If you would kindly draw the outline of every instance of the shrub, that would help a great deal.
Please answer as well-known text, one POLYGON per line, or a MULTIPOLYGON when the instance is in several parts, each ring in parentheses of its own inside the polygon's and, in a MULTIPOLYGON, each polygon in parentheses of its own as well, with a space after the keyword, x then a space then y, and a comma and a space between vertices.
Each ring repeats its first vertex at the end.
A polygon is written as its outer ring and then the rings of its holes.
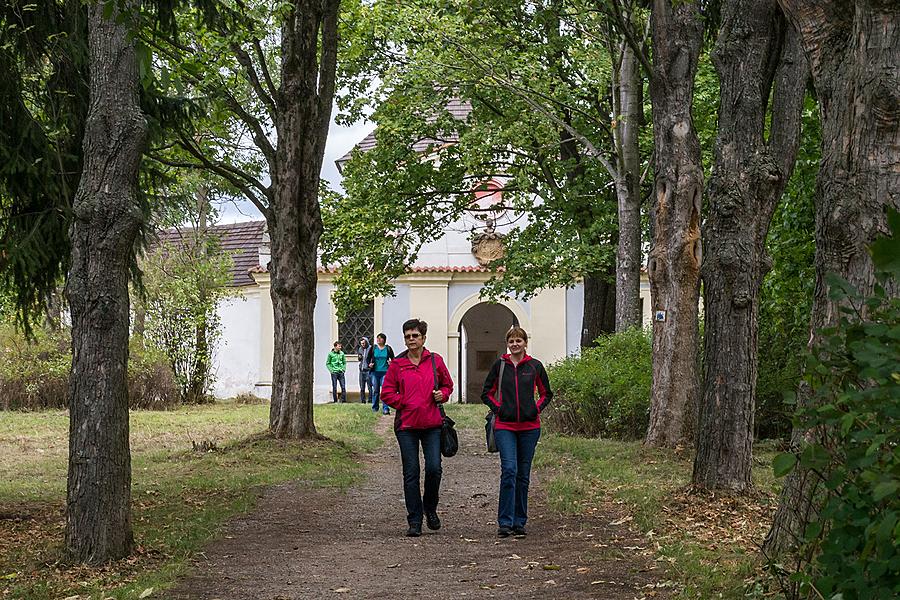
POLYGON ((648 426, 652 369, 650 331, 632 330, 599 338, 596 347, 584 349, 581 355, 569 357, 549 367, 548 372, 555 395, 546 419, 549 426, 570 434, 635 439, 643 436, 648 426))
POLYGON ((11 326, 3 326, 0 330, 0 408, 7 410, 40 410, 64 407, 67 399, 69 374, 71 364, 70 337, 67 331, 56 331, 52 332, 36 329, 34 340, 28 341, 11 326))
POLYGON ((853 599, 897 598, 900 594, 900 402, 900 298, 892 297, 889 290, 897 290, 900 282, 900 214, 893 212, 889 218, 894 238, 877 241, 871 249, 880 281, 871 297, 863 297, 845 281, 833 276, 829 281, 832 297, 842 303, 840 320, 836 327, 823 329, 808 363, 806 379, 812 394, 811 402, 797 411, 796 425, 813 436, 813 441, 791 453, 779 454, 774 463, 776 474, 785 474, 797 465, 818 481, 822 508, 805 529, 805 566, 794 577, 806 595, 815 588, 815 597, 853 599))
POLYGON ((164 351, 179 388, 182 402, 199 404, 212 401, 211 390, 215 377, 212 359, 223 329, 217 309, 219 301, 236 295, 235 289, 228 286, 230 279, 231 256, 221 251, 220 241, 206 231, 185 231, 179 242, 163 244, 147 255, 142 262, 144 293, 137 298, 135 304, 145 314, 144 335, 150 342, 164 351))
MULTIPOLYGON (((67 407, 71 358, 71 340, 70 331, 66 329, 55 331, 34 330, 34 340, 28 341, 10 326, 0 326, 0 410, 36 410, 59 409, 67 407)), ((130 358, 128 380, 130 404, 132 409, 158 409, 170 407, 178 403, 178 389, 165 355, 157 350, 144 347, 139 341, 133 340, 130 346, 130 358)))
POLYGON ((145 343, 139 338, 131 338, 129 349, 128 384, 130 405, 131 409, 157 410, 170 408, 180 403, 180 391, 174 374, 168 363, 168 358, 164 352, 145 343))

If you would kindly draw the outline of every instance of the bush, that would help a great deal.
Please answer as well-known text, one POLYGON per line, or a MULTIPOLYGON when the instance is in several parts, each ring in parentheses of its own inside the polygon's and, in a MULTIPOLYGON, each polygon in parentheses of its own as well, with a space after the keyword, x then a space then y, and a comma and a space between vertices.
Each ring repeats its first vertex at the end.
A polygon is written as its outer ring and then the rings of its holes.
POLYGON ((879 282, 872 296, 863 297, 845 281, 833 276, 829 281, 831 296, 842 304, 840 322, 834 327, 822 330, 807 367, 806 379, 812 394, 811 402, 798 410, 797 426, 810 433, 813 441, 794 452, 777 456, 774 463, 776 474, 785 474, 797 465, 812 477, 817 477, 822 500, 821 509, 807 526, 804 535, 806 564, 793 578, 801 583, 801 592, 807 595, 815 588, 815 597, 851 600, 900 598, 900 298, 890 296, 900 283, 900 214, 893 212, 889 219, 894 237, 873 243, 872 252, 879 282))
POLYGON ((596 347, 584 349, 580 356, 572 356, 549 367, 548 372, 555 395, 546 419, 549 426, 568 434, 635 439, 643 437, 648 426, 652 369, 650 331, 632 330, 599 338, 596 347))
POLYGON ((164 352, 145 343, 139 338, 131 338, 129 352, 128 385, 130 405, 130 409, 158 410, 172 408, 180 403, 180 391, 174 373, 169 365, 167 356, 164 352))
MULTIPOLYGON (((0 326, 0 410, 36 410, 59 409, 67 407, 71 358, 71 340, 70 331, 66 329, 51 332, 35 329, 35 340, 27 341, 10 326, 0 326)), ((172 372, 163 353, 146 347, 137 340, 133 340, 130 346, 130 358, 128 380, 130 404, 132 409, 161 409, 178 404, 178 389, 172 372)))

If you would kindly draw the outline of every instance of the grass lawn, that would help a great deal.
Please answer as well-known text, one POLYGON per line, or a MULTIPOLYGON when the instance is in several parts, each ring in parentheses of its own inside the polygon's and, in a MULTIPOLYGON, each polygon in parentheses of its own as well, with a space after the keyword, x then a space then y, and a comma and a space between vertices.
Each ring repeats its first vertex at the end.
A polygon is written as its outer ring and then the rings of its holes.
MULTIPOLYGON (((382 441, 373 431, 377 417, 363 404, 316 405, 316 427, 332 441, 300 444, 280 442, 261 436, 268 423, 268 405, 223 403, 164 412, 133 412, 131 417, 135 556, 98 570, 57 564, 63 531, 68 419, 66 412, 0 413, 0 599, 134 599, 153 587, 152 599, 184 572, 187 559, 209 540, 229 517, 252 509, 262 486, 299 478, 312 486, 348 487, 361 477, 357 454, 375 449, 382 441), (215 451, 201 453, 193 448, 204 441, 215 445, 215 451)), ((574 514, 609 514, 610 508, 647 536, 643 551, 663 563, 681 599, 744 598, 746 583, 756 576, 755 549, 767 530, 776 500, 776 484, 769 465, 776 451, 767 445, 758 445, 754 478, 757 492, 745 498, 695 493, 690 490, 691 455, 645 449, 640 443, 567 437, 546 433, 535 457, 553 507, 574 514)), ((485 408, 480 405, 450 405, 447 410, 460 428, 483 428, 485 408)))
POLYGON ((316 405, 315 414, 317 429, 332 441, 309 443, 288 443, 262 437, 268 423, 268 404, 221 403, 169 411, 136 411, 131 414, 134 525, 136 556, 101 569, 67 568, 57 563, 64 525, 63 514, 66 475, 68 414, 61 411, 34 413, 5 412, 0 419, 0 597, 27 600, 66 598, 137 598, 149 588, 159 591, 183 572, 187 558, 213 536, 227 518, 252 508, 262 486, 299 478, 314 486, 348 487, 361 475, 356 455, 376 448, 382 440, 372 431, 377 418, 364 404, 316 405), (204 452, 194 450, 194 443, 213 443, 217 450, 204 452))
POLYGON ((638 442, 575 438, 551 434, 543 437, 534 464, 552 473, 548 487, 551 503, 559 510, 580 514, 596 513, 607 503, 616 503, 632 527, 646 535, 645 553, 654 556, 668 571, 678 592, 676 597, 685 599, 744 598, 752 589, 757 570, 756 548, 766 533, 777 502, 777 484, 770 465, 776 451, 768 444, 758 444, 752 476, 756 490, 746 498, 695 492, 689 488, 693 455, 645 448, 638 442))

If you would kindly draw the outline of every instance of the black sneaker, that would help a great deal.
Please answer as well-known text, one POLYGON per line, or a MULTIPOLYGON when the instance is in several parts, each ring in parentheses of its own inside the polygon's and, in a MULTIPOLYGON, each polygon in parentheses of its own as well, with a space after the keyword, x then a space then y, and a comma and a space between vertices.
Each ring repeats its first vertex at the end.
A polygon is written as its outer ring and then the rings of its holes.
POLYGON ((441 526, 441 521, 436 512, 428 512, 425 514, 427 527, 432 530, 439 530, 441 526))
POLYGON ((514 526, 512 529, 512 533, 514 536, 523 537, 527 535, 527 533, 524 527, 525 526, 514 526))
POLYGON ((421 536, 422 531, 421 524, 415 525, 410 525, 406 533, 406 537, 417 537, 421 536))
POLYGON ((497 536, 501 538, 505 538, 510 536, 512 532, 512 528, 505 526, 500 526, 497 531, 497 536))

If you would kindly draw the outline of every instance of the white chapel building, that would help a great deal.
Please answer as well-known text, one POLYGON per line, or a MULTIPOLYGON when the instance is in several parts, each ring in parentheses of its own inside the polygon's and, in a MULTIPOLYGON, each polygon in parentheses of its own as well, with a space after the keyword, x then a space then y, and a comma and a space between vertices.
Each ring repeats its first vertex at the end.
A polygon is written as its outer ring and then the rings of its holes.
MULTIPOLYGON (((481 286, 495 273, 486 265, 502 251, 501 235, 513 227, 517 216, 500 211, 485 213, 483 209, 498 203, 501 184, 489 181, 472 199, 483 210, 468 214, 444 230, 442 237, 423 246, 409 272, 394 281, 395 295, 377 299, 339 324, 332 298, 334 272, 320 267, 314 316, 315 340, 314 401, 331 401, 331 378, 324 364, 334 341, 342 341, 347 360, 346 380, 350 401, 357 397, 359 389, 355 348, 360 337, 384 333, 396 354, 404 350, 401 324, 412 317, 428 322, 426 347, 444 357, 455 383, 452 401, 479 402, 483 382, 494 360, 505 351, 505 332, 515 323, 529 332, 529 353, 548 365, 580 350, 583 304, 583 286, 544 289, 528 300, 511 298, 495 303, 480 299, 481 286)), ((274 330, 268 266, 270 255, 264 220, 214 227, 224 250, 233 256, 232 285, 238 288, 240 296, 223 301, 219 309, 223 331, 215 356, 215 395, 223 399, 245 392, 268 398, 271 392, 274 330)), ((649 283, 643 273, 641 287, 644 325, 650 324, 649 283)), ((364 150, 374 145, 374 131, 355 147, 364 150)))

